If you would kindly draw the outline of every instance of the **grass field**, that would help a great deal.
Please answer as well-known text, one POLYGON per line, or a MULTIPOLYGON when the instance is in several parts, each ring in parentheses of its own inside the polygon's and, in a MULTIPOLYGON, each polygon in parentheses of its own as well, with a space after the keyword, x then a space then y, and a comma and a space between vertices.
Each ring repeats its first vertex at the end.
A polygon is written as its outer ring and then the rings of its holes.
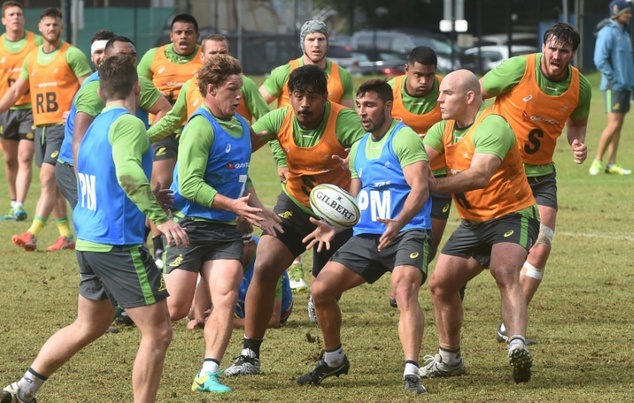
MULTIPOLYGON (((163 380, 157 401, 164 402, 256 401, 261 402, 394 402, 421 399, 432 402, 480 402, 503 401, 530 402, 628 402, 634 395, 634 349, 628 341, 634 331, 632 291, 634 287, 634 261, 632 223, 634 216, 634 177, 588 176, 589 162, 581 166, 574 165, 569 148, 562 137, 555 156, 558 167, 560 209, 554 247, 543 284, 530 307, 528 335, 539 342, 531 348, 534 357, 533 378, 528 384, 514 385, 504 345, 496 343, 494 333, 499 322, 499 295, 491 277, 485 272, 469 284, 465 304, 465 321, 462 334, 462 349, 468 373, 460 378, 423 381, 430 393, 420 397, 407 396, 402 390, 403 355, 397 336, 398 312, 388 306, 388 276, 371 286, 362 286, 345 294, 341 300, 343 315, 343 343, 352 365, 349 375, 326 380, 320 387, 298 387, 294 378, 313 368, 322 347, 319 328, 309 323, 305 309, 308 293, 296 294, 296 309, 283 329, 268 331, 262 350, 263 375, 225 380, 235 390, 227 396, 210 396, 189 390, 195 373, 200 369, 204 344, 202 332, 187 330, 183 322, 174 323, 174 337, 165 364, 163 380)), ((39 237, 39 252, 27 253, 11 244, 10 235, 27 230, 28 223, 0 222, 0 280, 3 286, 0 296, 0 387, 19 379, 45 340, 56 330, 74 320, 76 312, 78 269, 73 252, 46 253, 42 250, 58 236, 52 220, 39 237)), ((81 352, 49 380, 38 393, 39 402, 132 402, 130 374, 140 335, 135 328, 124 328, 117 334, 106 335, 81 352)), ((269 150, 256 153, 251 172, 261 199, 271 207, 280 188, 269 150)), ((427 323, 421 356, 436 353, 437 339, 428 287, 424 284, 419 297, 427 323)), ((605 121, 601 93, 595 90, 587 138, 592 159, 605 121)), ((619 160, 625 167, 634 167, 634 119, 628 114, 623 132, 619 160)), ((222 367, 228 366, 241 349, 242 331, 235 331, 222 367)), ((40 189, 35 178, 26 208, 31 215, 40 189)), ((0 210, 8 207, 3 172, 0 168, 0 210)), ((459 220, 452 214, 447 231, 455 228, 459 220)), ((592 75, 593 88, 598 87, 597 75, 592 75)))

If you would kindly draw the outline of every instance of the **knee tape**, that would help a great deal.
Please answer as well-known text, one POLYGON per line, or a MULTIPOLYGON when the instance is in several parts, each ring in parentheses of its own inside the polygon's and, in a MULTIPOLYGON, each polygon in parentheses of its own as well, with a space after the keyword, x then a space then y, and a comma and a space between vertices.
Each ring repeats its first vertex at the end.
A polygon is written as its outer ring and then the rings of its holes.
POLYGON ((539 280, 543 279, 545 268, 537 268, 531 264, 525 261, 524 265, 525 271, 524 275, 528 277, 530 277, 539 280))
POLYGON ((552 246, 552 244, 554 236, 554 230, 550 228, 543 224, 540 224, 540 230, 537 238, 535 244, 543 244, 548 246, 552 246))

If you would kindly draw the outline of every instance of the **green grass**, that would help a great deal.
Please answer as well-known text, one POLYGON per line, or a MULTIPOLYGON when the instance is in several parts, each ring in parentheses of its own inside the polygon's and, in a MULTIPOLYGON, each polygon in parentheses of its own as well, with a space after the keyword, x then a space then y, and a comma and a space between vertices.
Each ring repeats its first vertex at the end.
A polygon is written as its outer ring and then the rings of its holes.
MULTIPOLYGON (((534 377, 528 384, 514 385, 504 346, 495 342, 494 333, 499 322, 500 298, 492 278, 485 272, 469 284, 464 306, 465 320, 462 335, 462 348, 468 375, 452 379, 423 381, 430 393, 417 399, 401 392, 403 357, 397 334, 398 312, 388 306, 389 279, 387 275, 375 284, 351 290, 340 299, 343 312, 343 343, 352 365, 349 375, 326 380, 321 387, 298 387, 294 378, 313 368, 322 346, 319 328, 308 323, 305 305, 308 293, 296 294, 295 311, 282 329, 268 331, 261 351, 264 375, 226 379, 235 392, 223 397, 191 392, 190 385, 201 364, 204 344, 202 333, 189 331, 182 322, 174 323, 174 337, 165 364, 158 400, 164 402, 258 401, 267 402, 333 401, 348 402, 392 402, 419 399, 435 402, 479 402, 502 401, 533 402, 606 402, 629 401, 633 392, 634 349, 628 339, 634 331, 631 294, 634 287, 632 236, 634 177, 588 176, 589 164, 575 165, 564 137, 557 148, 560 206, 554 247, 543 284, 530 307, 529 336, 539 341, 532 349, 534 357, 534 377)), ((24 372, 45 340, 57 329, 73 321, 76 315, 78 269, 73 252, 48 253, 41 251, 58 236, 52 220, 39 237, 39 252, 27 253, 10 244, 10 235, 27 230, 27 223, 0 222, 0 279, 4 287, 0 296, 0 386, 17 380, 24 372)), ((79 353, 47 382, 38 395, 41 402, 132 402, 130 374, 140 335, 135 328, 126 328, 117 334, 108 334, 79 353)), ((255 153, 252 174, 261 199, 271 207, 280 189, 272 159, 267 149, 255 153)), ((436 352, 437 339, 428 287, 423 285, 419 299, 425 314, 425 334, 421 357, 436 352)), ((606 121, 600 92, 595 90, 587 138, 591 160, 606 121)), ((626 167, 634 167, 633 114, 626 116, 619 161, 626 167)), ((222 367, 228 366, 241 349, 242 331, 235 331, 222 367)), ((39 192, 38 180, 34 179, 26 210, 32 214, 39 192)), ((1 177, 0 209, 7 208, 6 191, 1 177)), ((456 214, 450 217, 448 233, 457 226, 456 214)), ((597 88, 597 77, 592 75, 593 88, 597 88)))

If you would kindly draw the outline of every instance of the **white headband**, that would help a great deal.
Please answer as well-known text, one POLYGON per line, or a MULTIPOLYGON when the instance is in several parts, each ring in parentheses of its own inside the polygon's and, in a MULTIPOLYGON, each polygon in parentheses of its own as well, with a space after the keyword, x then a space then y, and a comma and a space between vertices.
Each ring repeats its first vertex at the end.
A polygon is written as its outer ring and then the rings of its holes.
POLYGON ((100 50, 104 50, 108 40, 97 40, 91 44, 91 55, 95 53, 100 50))

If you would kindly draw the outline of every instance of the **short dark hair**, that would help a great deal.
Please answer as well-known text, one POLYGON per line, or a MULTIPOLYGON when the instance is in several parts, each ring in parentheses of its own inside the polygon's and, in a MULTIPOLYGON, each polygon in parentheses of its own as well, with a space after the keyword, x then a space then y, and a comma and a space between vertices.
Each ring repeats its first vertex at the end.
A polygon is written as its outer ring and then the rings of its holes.
POLYGON ((363 96, 369 92, 373 92, 377 94, 378 98, 382 100, 384 103, 390 101, 394 100, 392 87, 388 84, 386 80, 382 79, 373 79, 365 82, 358 88, 356 95, 357 98, 363 96))
POLYGON ((5 1, 2 5, 2 15, 4 18, 4 13, 7 8, 12 7, 18 7, 22 10, 24 10, 24 8, 22 4, 20 2, 16 1, 5 1))
POLYGON ((135 46, 134 42, 130 39, 124 36, 115 35, 115 36, 109 39, 106 44, 104 50, 105 54, 112 50, 113 47, 115 42, 124 42, 129 43, 135 46))
POLYGON ((547 30, 545 32, 543 38, 543 44, 545 44, 552 39, 558 42, 561 42, 572 46, 572 50, 576 51, 580 43, 580 36, 578 32, 570 25, 566 23, 557 23, 547 30))
POLYGON ((225 82, 229 76, 242 74, 240 62, 232 56, 223 54, 218 54, 206 60, 205 63, 198 73, 198 85, 200 93, 205 97, 207 92, 207 87, 210 83, 218 87, 225 82))
POLYGON ((99 67, 99 79, 101 91, 107 101, 120 100, 126 99, 134 88, 134 84, 138 82, 138 76, 136 68, 129 57, 122 55, 115 55, 105 59, 99 67))
POLYGON ((58 8, 54 7, 51 7, 44 10, 43 11, 40 16, 40 22, 44 17, 49 17, 63 19, 63 17, 62 13, 58 8))
POLYGON ((327 78, 325 72, 319 67, 315 65, 304 65, 292 71, 289 77, 288 84, 289 94, 295 91, 306 92, 312 92, 325 95, 328 93, 327 84, 327 78))
POLYGON ((424 65, 424 66, 437 65, 437 55, 435 51, 431 48, 426 46, 417 46, 410 51, 408 58, 408 62, 411 66, 417 63, 424 65))
POLYGON ((102 29, 95 32, 91 39, 91 44, 99 40, 109 40, 115 37, 116 37, 116 35, 113 31, 102 29))
POLYGON ((174 17, 172 21, 170 26, 170 30, 173 30, 174 24, 178 22, 189 23, 193 24, 195 29, 195 32, 198 33, 199 29, 198 24, 196 20, 193 16, 189 14, 183 13, 184 14, 179 14, 174 17))

